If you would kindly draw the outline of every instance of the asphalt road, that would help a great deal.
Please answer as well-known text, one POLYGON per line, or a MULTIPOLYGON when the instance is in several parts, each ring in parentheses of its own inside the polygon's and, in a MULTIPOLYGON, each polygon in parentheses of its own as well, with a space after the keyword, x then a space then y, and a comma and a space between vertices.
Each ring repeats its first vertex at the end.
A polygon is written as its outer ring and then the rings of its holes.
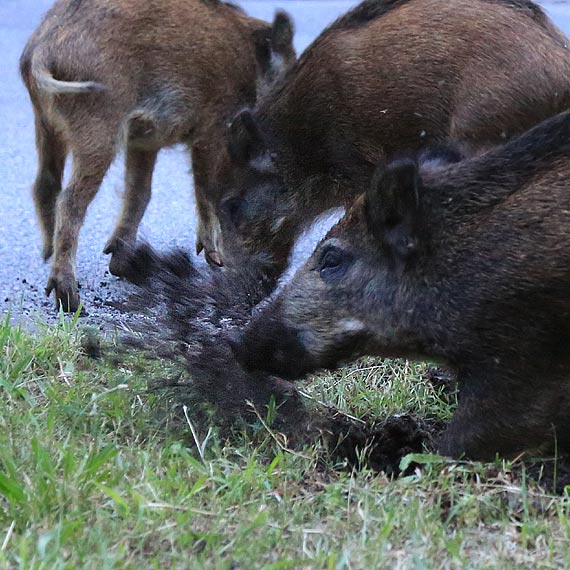
MULTIPOLYGON (((41 242, 30 191, 36 169, 36 158, 32 109, 18 72, 18 59, 27 39, 51 4, 52 0, 0 0, 0 129, 0 184, 2 195, 0 203, 0 309, 3 314, 10 312, 13 319, 30 324, 54 319, 53 303, 42 294, 50 267, 41 261, 41 242)), ((107 301, 124 299, 131 290, 129 285, 107 274, 108 257, 102 254, 103 247, 112 230, 119 211, 123 172, 123 159, 120 155, 113 165, 89 210, 81 233, 77 261, 77 271, 81 286, 81 296, 89 312, 87 320, 99 324, 119 323, 125 317, 109 307, 107 301)), ((188 159, 182 148, 161 151, 153 180, 153 197, 141 226, 140 236, 161 250, 177 244, 192 250, 195 242, 195 210, 188 159)), ((296 47, 300 51, 330 22, 356 2, 344 0, 243 0, 239 3, 252 15, 268 20, 272 19, 275 9, 281 6, 292 15, 296 23, 296 47)), ((570 0, 541 2, 555 22, 570 35, 570 0)), ((294 264, 311 250, 319 229, 297 247, 294 264)))

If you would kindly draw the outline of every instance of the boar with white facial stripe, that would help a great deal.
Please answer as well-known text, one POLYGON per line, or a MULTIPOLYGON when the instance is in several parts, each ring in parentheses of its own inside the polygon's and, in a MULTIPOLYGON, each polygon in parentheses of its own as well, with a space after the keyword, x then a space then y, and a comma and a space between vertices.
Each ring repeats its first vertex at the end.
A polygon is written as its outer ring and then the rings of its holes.
POLYGON ((496 453, 512 456, 524 451, 558 446, 558 450, 570 450, 570 204, 570 111, 545 121, 509 143, 476 157, 434 168, 409 158, 378 166, 371 182, 340 222, 329 233, 289 284, 230 342, 243 367, 295 379, 322 368, 332 368, 363 355, 443 361, 457 372, 459 407, 436 447, 442 454, 492 460, 496 453))

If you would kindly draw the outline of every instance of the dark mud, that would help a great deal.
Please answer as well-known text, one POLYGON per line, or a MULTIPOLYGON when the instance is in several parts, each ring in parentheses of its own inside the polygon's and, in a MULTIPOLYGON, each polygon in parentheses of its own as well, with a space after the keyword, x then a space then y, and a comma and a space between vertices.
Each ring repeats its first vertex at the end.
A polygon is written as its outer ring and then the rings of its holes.
POLYGON ((458 393, 458 387, 457 380, 454 374, 451 370, 439 367, 434 368, 430 368, 424 377, 426 381, 430 383, 442 399, 451 403, 455 401, 458 393))
POLYGON ((344 416, 338 411, 330 410, 329 415, 325 417, 323 432, 331 456, 336 459, 346 461, 348 466, 357 469, 364 467, 391 475, 400 473, 400 460, 410 453, 422 453, 432 448, 435 440, 444 427, 442 423, 434 419, 428 419, 413 415, 397 415, 382 419, 369 419, 361 423, 344 416))

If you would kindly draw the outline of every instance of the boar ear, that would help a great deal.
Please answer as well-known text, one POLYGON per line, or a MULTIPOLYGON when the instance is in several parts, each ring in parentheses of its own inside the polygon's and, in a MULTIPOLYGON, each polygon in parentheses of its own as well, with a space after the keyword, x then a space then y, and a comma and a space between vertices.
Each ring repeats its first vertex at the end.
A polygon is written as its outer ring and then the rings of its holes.
POLYGON ((231 158, 239 164, 243 165, 264 152, 265 148, 262 134, 250 110, 246 109, 236 115, 230 123, 228 127, 228 150, 231 158))
POLYGON ((370 188, 366 194, 365 203, 366 220, 369 230, 395 258, 406 259, 416 251, 417 243, 416 228, 420 216, 419 187, 421 182, 416 163, 411 160, 403 160, 391 164, 387 167, 379 166, 374 174, 370 188))
POLYGON ((280 10, 276 12, 271 31, 271 51, 287 60, 295 57, 295 53, 293 45, 294 29, 294 25, 289 15, 284 11, 280 10))
POLYGON ((254 30, 254 40, 256 52, 256 56, 262 72, 260 80, 263 88, 269 87, 276 77, 286 70, 294 63, 296 56, 293 45, 294 27, 291 19, 287 13, 283 11, 278 11, 275 16, 273 24, 270 28, 265 28, 254 30))

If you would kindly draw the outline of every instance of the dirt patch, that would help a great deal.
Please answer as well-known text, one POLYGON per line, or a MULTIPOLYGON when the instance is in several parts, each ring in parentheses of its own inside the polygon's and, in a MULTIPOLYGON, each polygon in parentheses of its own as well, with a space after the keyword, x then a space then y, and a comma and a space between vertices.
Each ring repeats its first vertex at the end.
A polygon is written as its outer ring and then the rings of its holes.
POLYGON ((411 453, 421 453, 430 448, 442 427, 437 421, 410 415, 397 415, 382 419, 378 418, 361 421, 346 417, 341 412, 330 409, 322 418, 321 434, 332 457, 338 460, 344 460, 349 467, 358 469, 364 467, 390 474, 398 474, 401 459, 411 453))

